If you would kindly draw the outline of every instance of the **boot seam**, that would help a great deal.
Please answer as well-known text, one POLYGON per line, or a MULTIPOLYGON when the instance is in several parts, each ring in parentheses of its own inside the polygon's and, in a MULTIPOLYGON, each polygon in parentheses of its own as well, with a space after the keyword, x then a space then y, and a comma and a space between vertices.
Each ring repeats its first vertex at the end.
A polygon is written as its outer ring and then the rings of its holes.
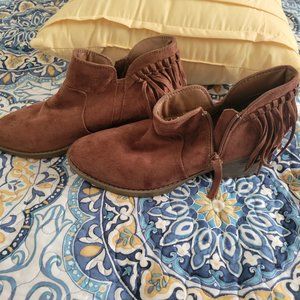
POLYGON ((112 112, 111 123, 112 127, 117 120, 116 119, 116 100, 118 92, 119 83, 117 82, 114 94, 113 101, 113 107, 112 112))
POLYGON ((69 89, 77 92, 84 96, 84 102, 80 116, 83 127, 86 132, 86 133, 90 134, 93 132, 89 130, 85 120, 85 114, 87 106, 87 99, 88 99, 86 91, 85 91, 78 89, 73 88, 66 84, 66 87, 69 89))
POLYGON ((183 154, 185 146, 185 140, 183 135, 182 134, 178 134, 179 138, 180 137, 182 145, 181 146, 180 157, 179 161, 180 159, 180 165, 181 171, 186 179, 187 177, 188 179, 188 176, 185 169, 183 161, 183 154))
POLYGON ((121 104, 119 116, 119 120, 122 120, 123 116, 124 107, 125 105, 125 101, 127 93, 126 82, 122 82, 122 91, 123 91, 121 99, 121 104))

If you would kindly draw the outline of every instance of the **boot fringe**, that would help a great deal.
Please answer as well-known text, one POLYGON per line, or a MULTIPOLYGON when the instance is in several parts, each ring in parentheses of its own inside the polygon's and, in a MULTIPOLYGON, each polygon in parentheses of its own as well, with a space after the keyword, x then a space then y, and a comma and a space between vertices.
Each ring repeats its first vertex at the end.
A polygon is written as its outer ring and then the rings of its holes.
POLYGON ((257 123, 261 133, 261 138, 257 146, 250 156, 248 163, 245 169, 245 171, 249 170, 255 163, 259 162, 259 170, 263 165, 268 166, 274 151, 280 147, 282 139, 287 132, 290 131, 290 135, 288 140, 276 156, 281 155, 287 148, 292 141, 296 131, 297 113, 296 100, 295 102, 296 90, 293 90, 286 95, 259 109, 251 114, 250 118, 257 123))
POLYGON ((147 103, 149 115, 152 115, 152 110, 157 101, 165 94, 177 89, 187 84, 185 75, 180 59, 179 55, 178 53, 173 56, 164 59, 153 64, 151 64, 137 72, 133 76, 134 80, 142 83, 142 91, 147 103))

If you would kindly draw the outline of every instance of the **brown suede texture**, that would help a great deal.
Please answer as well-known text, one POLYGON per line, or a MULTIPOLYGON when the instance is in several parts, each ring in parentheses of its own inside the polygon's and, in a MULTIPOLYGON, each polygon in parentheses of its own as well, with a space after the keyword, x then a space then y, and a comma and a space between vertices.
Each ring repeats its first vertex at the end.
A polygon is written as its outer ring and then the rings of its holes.
MULTIPOLYGON (((201 107, 173 120, 168 121, 163 119, 159 113, 161 106, 164 102, 172 101, 172 93, 163 97, 156 105, 153 112, 153 120, 146 120, 99 132, 80 139, 73 144, 69 151, 68 157, 75 166, 88 175, 104 183, 108 183, 117 187, 139 190, 155 189, 178 181, 187 176, 187 172, 194 171, 199 171, 199 167, 206 167, 207 158, 210 154, 210 136, 208 123, 201 107), (197 155, 197 162, 193 156, 197 155)), ((194 87, 185 87, 185 91, 194 87)), ((202 97, 208 97, 204 92, 202 97)))
POLYGON ((47 100, 19 110, 0 119, 0 148, 27 153, 30 158, 30 153, 45 153, 55 151, 69 146, 79 138, 94 132, 151 117, 153 107, 159 98, 166 93, 185 85, 185 76, 183 72, 175 39, 167 36, 159 36, 144 40, 137 44, 127 57, 113 65, 111 61, 106 57, 87 50, 75 50, 67 71, 66 79, 56 95, 47 100))
MULTIPOLYGON (((139 122, 117 128, 105 130, 85 137, 75 142, 69 151, 69 160, 80 171, 99 182, 123 189, 142 191, 157 189, 183 181, 199 173, 212 171, 215 165, 218 170, 217 177, 222 177, 222 168, 220 172, 218 165, 220 163, 225 167, 232 162, 252 159, 254 164, 268 157, 271 153, 280 146, 282 138, 290 128, 294 128, 297 114, 295 102, 296 89, 299 82, 299 78, 296 70, 288 66, 281 66, 256 74, 244 79, 235 85, 221 103, 215 105, 206 90, 200 86, 188 86, 163 96, 153 108, 153 119, 139 122)), ((216 195, 216 189, 212 194, 216 195)))
MULTIPOLYGON (((231 106, 240 117, 235 123, 225 139, 224 135, 217 150, 224 162, 234 161, 248 157, 258 146, 261 140, 265 146, 270 142, 279 139, 276 148, 281 146, 281 141, 292 126, 289 122, 289 117, 292 112, 290 111, 283 112, 288 102, 293 103, 295 113, 297 116, 296 101, 297 88, 299 84, 299 76, 296 70, 289 66, 279 66, 252 75, 242 80, 233 87, 223 101, 221 108, 231 106), (261 128, 260 116, 265 116, 268 115, 264 128, 261 128), (276 123, 278 123, 283 127, 283 131, 280 136, 280 132, 276 132, 276 123), (279 109, 279 116, 274 110, 279 109), (262 135, 265 128, 266 136, 262 135), (242 101, 241 105, 238 101, 242 101), (270 131, 274 131, 272 135, 270 131)), ((222 114, 218 122, 220 127, 226 128, 226 120, 222 121, 222 114)), ((263 153, 259 153, 257 160, 261 160, 263 153)), ((268 149, 273 152, 275 149, 268 149)))

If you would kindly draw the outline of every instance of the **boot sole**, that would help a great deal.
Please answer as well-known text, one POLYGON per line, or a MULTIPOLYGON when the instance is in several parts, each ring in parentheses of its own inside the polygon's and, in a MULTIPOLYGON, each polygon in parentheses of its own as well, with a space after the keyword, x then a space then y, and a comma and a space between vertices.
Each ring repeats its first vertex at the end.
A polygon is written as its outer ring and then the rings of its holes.
POLYGON ((23 158, 34 159, 46 159, 61 156, 67 153, 69 146, 64 148, 52 151, 46 152, 38 152, 34 153, 24 152, 17 151, 1 147, 0 146, 0 151, 11 155, 16 156, 23 158))
MULTIPOLYGON (((100 181, 90 176, 79 169, 74 165, 70 159, 67 154, 69 164, 72 171, 77 174, 81 177, 89 182, 94 186, 120 195, 135 197, 152 197, 157 196, 168 193, 183 184, 189 180, 194 179, 195 177, 203 175, 211 172, 213 170, 208 170, 200 172, 187 178, 183 180, 170 185, 165 186, 161 188, 149 190, 136 190, 126 189, 114 186, 100 181)), ((258 164, 256 164, 248 171, 246 173, 243 171, 247 163, 247 160, 241 160, 225 165, 223 169, 224 178, 235 178, 251 176, 257 173, 258 164)))

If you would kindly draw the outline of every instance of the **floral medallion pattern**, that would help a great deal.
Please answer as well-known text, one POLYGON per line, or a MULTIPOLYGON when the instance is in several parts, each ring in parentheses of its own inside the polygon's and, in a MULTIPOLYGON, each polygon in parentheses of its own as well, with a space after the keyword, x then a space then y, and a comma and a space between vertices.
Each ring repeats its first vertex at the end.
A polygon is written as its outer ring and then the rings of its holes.
POLYGON ((296 266, 299 262, 300 238, 299 210, 290 193, 286 191, 274 172, 265 169, 256 179, 257 184, 254 189, 253 178, 228 180, 224 182, 218 198, 219 204, 212 208, 205 196, 205 190, 210 183, 210 178, 202 177, 187 183, 169 194, 152 198, 139 198, 125 197, 91 187, 88 183, 80 179, 75 180, 69 192, 69 206, 77 220, 67 233, 64 245, 64 255, 68 273, 85 290, 92 293, 96 287, 99 298, 116 299, 189 299, 202 299, 221 298, 228 294, 237 295, 248 300, 254 290, 259 300, 281 294, 293 299, 298 291, 296 266), (282 283, 288 279, 292 283, 287 287, 282 283), (227 217, 223 217, 224 210, 228 213, 227 217))
POLYGON ((256 179, 250 177, 246 179, 228 180, 223 183, 222 188, 217 198, 212 202, 206 198, 206 187, 211 179, 201 178, 197 181, 192 181, 176 190, 170 195, 152 199, 144 199, 139 202, 141 211, 140 221, 144 226, 145 231, 151 230, 146 240, 163 261, 178 274, 182 275, 186 280, 190 280, 202 286, 221 287, 226 290, 238 289, 262 283, 277 276, 295 260, 299 250, 299 211, 291 196, 278 189, 276 191, 276 197, 269 185, 280 187, 281 183, 271 171, 264 170, 256 179), (257 181, 253 190, 253 180, 257 181))
MULTIPOLYGON (((202 176, 190 181, 168 194, 152 198, 123 197, 95 188, 71 172, 65 157, 48 160, 27 160, 0 153, 0 299, 151 299, 209 300, 249 299, 266 300, 276 299, 289 300, 300 299, 300 213, 299 209, 300 191, 300 128, 299 123, 293 141, 284 154, 274 160, 269 168, 263 168, 259 175, 246 178, 224 180, 218 195, 212 202, 205 196, 211 184, 211 176, 202 176)), ((22 107, 47 98, 56 92, 64 79, 67 62, 44 54, 31 48, 28 43, 45 21, 68 0, 0 0, 0 117, 22 107)), ((300 2, 295 0, 283 0, 283 6, 300 46, 300 2)), ((213 98, 217 100, 228 92, 229 86, 207 86, 213 98)))

